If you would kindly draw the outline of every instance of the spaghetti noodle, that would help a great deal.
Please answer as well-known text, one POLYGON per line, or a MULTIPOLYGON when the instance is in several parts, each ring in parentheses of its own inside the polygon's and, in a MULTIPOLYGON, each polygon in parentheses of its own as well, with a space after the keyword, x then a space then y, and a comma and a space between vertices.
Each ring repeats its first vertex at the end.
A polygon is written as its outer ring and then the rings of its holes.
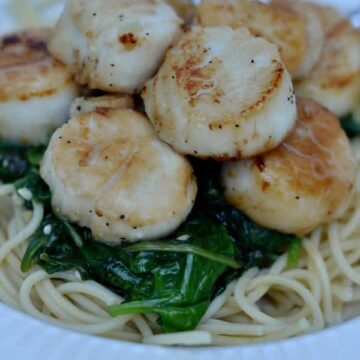
MULTIPOLYGON (((23 274, 20 269, 21 260, 26 248, 28 239, 40 224, 43 216, 43 206, 34 202, 33 213, 25 209, 13 186, 9 185, 1 185, 0 192, 2 199, 0 227, 0 301, 25 312, 30 315, 64 327, 91 334, 129 341, 163 345, 230 345, 259 342, 285 338, 318 330, 345 320, 349 315, 346 310, 349 306, 353 309, 360 304, 360 214, 360 173, 359 171, 356 193, 352 204, 346 216, 338 221, 317 229, 303 240, 303 253, 297 269, 287 269, 286 255, 281 256, 268 270, 250 269, 237 280, 231 283, 223 293, 214 299, 196 330, 188 332, 168 334, 161 334, 156 315, 152 314, 136 315, 125 315, 113 318, 107 313, 106 308, 122 301, 119 296, 94 281, 82 281, 78 272, 60 273, 50 275, 37 266, 28 274, 23 274)), ((358 164, 360 168, 360 140, 354 140, 353 147, 358 164)))

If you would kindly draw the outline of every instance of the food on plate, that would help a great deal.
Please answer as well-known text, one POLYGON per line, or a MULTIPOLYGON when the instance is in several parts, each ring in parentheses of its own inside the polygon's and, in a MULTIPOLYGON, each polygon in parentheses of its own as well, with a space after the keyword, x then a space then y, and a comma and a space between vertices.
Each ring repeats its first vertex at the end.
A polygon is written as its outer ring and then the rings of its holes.
POLYGON ((272 149, 280 144, 294 126, 296 117, 296 107, 291 79, 283 65, 276 47, 263 39, 252 36, 246 28, 234 30, 226 27, 208 28, 193 27, 186 30, 177 44, 169 50, 163 64, 155 77, 147 82, 142 94, 146 111, 160 137, 180 153, 202 158, 210 158, 225 160, 249 157, 272 149))
POLYGON ((91 88, 112 92, 123 92, 132 93, 141 89, 145 81, 149 79, 157 69, 161 62, 166 50, 179 33, 182 22, 173 9, 162 0, 137 0, 133 1, 125 0, 108 0, 105 7, 102 0, 70 0, 67 4, 50 42, 49 49, 53 56, 62 61, 75 76, 78 82, 91 88))
POLYGON ((51 57, 46 50, 49 32, 34 30, 3 37, 0 50, 0 93, 9 97, 0 106, 0 301, 33 316, 69 329, 116 339, 160 345, 235 345, 283 339, 316 331, 358 315, 359 302, 360 216, 360 107, 359 34, 336 10, 307 2, 276 0, 268 2, 237 0, 203 0, 193 20, 190 1, 143 0, 69 0, 50 42, 51 57), (10 101, 9 93, 20 97, 10 101), (43 96, 34 97, 38 88, 43 96))
POLYGON ((0 135, 2 139, 19 142, 25 144, 37 144, 46 143, 47 139, 51 132, 67 120, 70 104, 77 95, 78 91, 77 86, 63 65, 50 56, 46 48, 48 40, 51 35, 51 31, 46 29, 40 30, 29 30, 7 35, 0 38, 0 135))
POLYGON ((78 115, 54 133, 45 154, 40 170, 41 176, 49 186, 52 193, 52 206, 57 213, 78 224, 89 228, 96 239, 115 244, 125 240, 132 241, 157 238, 167 235, 179 226, 190 212, 195 200, 197 188, 191 165, 181 155, 177 154, 157 138, 155 133, 145 116, 131 109, 114 109, 103 107, 78 115))
POLYGON ((230 204, 243 211, 252 219, 266 228, 271 228, 286 233, 292 233, 303 235, 308 233, 320 225, 328 223, 344 215, 352 198, 355 184, 356 167, 349 142, 345 134, 341 129, 339 121, 331 112, 312 100, 298 98, 298 116, 295 128, 287 139, 276 149, 267 153, 251 159, 228 163, 224 165, 222 176, 226 198, 230 204))
POLYGON ((312 7, 313 9, 317 14, 320 19, 325 34, 326 34, 328 30, 329 30, 344 18, 342 16, 340 13, 337 9, 334 8, 329 6, 325 6, 324 4, 319 4, 307 1, 306 3, 305 1, 306 7, 312 7))
POLYGON ((306 32, 306 51, 302 62, 294 75, 295 78, 301 78, 307 75, 313 68, 319 60, 325 36, 324 24, 325 20, 322 20, 318 10, 316 10, 311 3, 304 2, 293 0, 273 0, 271 4, 283 9, 288 9, 289 12, 293 11, 304 23, 306 32))
POLYGON ((214 26, 231 26, 232 28, 247 27, 254 36, 259 36, 264 38, 278 46, 283 61, 287 69, 292 76, 296 76, 304 72, 312 64, 315 50, 309 48, 309 45, 319 38, 321 38, 321 34, 310 34, 310 28, 319 29, 319 25, 320 20, 307 9, 289 1, 282 3, 272 2, 265 4, 259 1, 239 0, 203 0, 200 5, 197 16, 197 21, 199 25, 207 27, 214 26))
POLYGON ((360 92, 360 30, 353 28, 348 20, 343 20, 328 30, 320 58, 312 72, 302 79, 296 85, 296 90, 299 95, 309 97, 316 100, 328 108, 338 116, 345 116, 351 111, 358 101, 360 92))

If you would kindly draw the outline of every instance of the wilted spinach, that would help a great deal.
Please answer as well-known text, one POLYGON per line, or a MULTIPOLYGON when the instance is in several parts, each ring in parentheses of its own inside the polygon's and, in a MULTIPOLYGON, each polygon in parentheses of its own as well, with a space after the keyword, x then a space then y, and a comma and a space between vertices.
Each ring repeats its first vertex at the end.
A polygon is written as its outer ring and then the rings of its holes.
POLYGON ((289 266, 295 266, 302 246, 296 237, 282 234, 258 226, 237 210, 227 204, 222 194, 222 190, 217 181, 219 170, 217 164, 210 162, 198 162, 194 163, 199 181, 199 196, 193 212, 185 223, 171 236, 156 242, 143 242, 118 246, 110 246, 94 240, 89 229, 79 227, 55 215, 50 205, 51 193, 39 174, 39 166, 45 147, 31 148, 2 143, 0 147, 0 180, 13 182, 18 190, 25 189, 30 191, 33 199, 45 204, 45 216, 40 227, 31 238, 22 262, 22 271, 28 271, 36 263, 49 273, 78 270, 83 279, 93 279, 125 297, 126 302, 109 308, 109 313, 115 316, 122 314, 152 312, 159 314, 159 321, 164 332, 191 330, 196 327, 213 297, 220 293, 230 281, 238 276, 246 269, 253 266, 263 267, 268 266, 281 254, 289 249, 289 266))
MULTIPOLYGON (((264 228, 258 225, 245 216, 244 214, 227 203, 219 189, 211 179, 208 183, 206 191, 203 192, 204 200, 204 204, 207 212, 215 219, 225 227, 232 238, 237 250, 238 257, 245 265, 245 269, 256 266, 261 268, 270 266, 276 260, 278 256, 286 252, 290 245, 300 242, 294 235, 288 235, 264 228)), ((295 258, 292 262, 296 261, 295 258)))
MULTIPOLYGON (((228 204, 224 198, 223 191, 219 183, 218 178, 221 166, 217 163, 208 161, 195 161, 193 165, 197 171, 197 176, 199 184, 199 192, 197 206, 199 210, 208 214, 217 222, 222 224, 227 230, 233 241, 237 250, 237 258, 244 264, 246 269, 255 266, 261 268, 270 266, 273 262, 291 246, 295 243, 299 244, 299 239, 293 235, 289 235, 268 229, 258 225, 252 221, 240 211, 228 204)), ((292 263, 296 262, 295 253, 293 250, 292 259, 292 263)), ((300 255, 301 245, 297 255, 300 255)))
POLYGON ((51 194, 49 188, 43 181, 39 175, 39 168, 40 162, 46 148, 46 146, 28 147, 8 142, 0 141, 0 180, 6 183, 14 183, 17 190, 24 189, 29 190, 34 200, 48 204, 51 198, 51 194))
POLYGON ((231 239, 223 226, 205 217, 192 219, 186 223, 170 238, 156 243, 157 247, 149 247, 149 242, 141 245, 127 245, 112 247, 94 241, 88 229, 81 229, 71 225, 72 231, 77 233, 82 239, 83 246, 78 246, 63 221, 52 216, 47 216, 40 228, 30 241, 28 249, 23 259, 22 268, 26 272, 35 261, 50 273, 77 269, 84 279, 94 279, 126 297, 126 302, 109 308, 109 313, 115 316, 121 314, 151 312, 159 314, 163 331, 168 332, 193 329, 198 323, 208 307, 214 291, 214 284, 228 267, 241 268, 242 264, 235 260, 235 250, 231 239), (220 259, 214 261, 217 255, 220 259))

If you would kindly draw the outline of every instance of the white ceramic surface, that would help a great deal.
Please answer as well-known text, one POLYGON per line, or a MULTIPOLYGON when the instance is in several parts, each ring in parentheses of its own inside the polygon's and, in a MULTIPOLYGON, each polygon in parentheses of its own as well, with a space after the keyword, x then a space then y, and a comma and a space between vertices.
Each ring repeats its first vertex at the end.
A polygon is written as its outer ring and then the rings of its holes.
POLYGON ((323 331, 291 339, 257 345, 216 348, 168 348, 126 343, 81 334, 55 327, 38 320, 29 317, 5 306, 0 305, 0 360, 18 360, 22 359, 39 360, 126 360, 231 360, 331 360, 356 360, 360 358, 360 343, 358 339, 360 330, 360 318, 355 319, 323 331))
MULTIPOLYGON (((213 348, 192 348, 188 349, 174 348, 165 348, 134 344, 104 339, 99 337, 88 336, 53 326, 32 318, 8 307, 0 304, 0 360, 16 360, 20 359, 37 360, 117 360, 121 359, 130 360, 224 360, 316 360, 320 359, 333 360, 353 360, 360 359, 360 317, 345 323, 317 333, 286 340, 257 345, 235 347, 213 348)), ((12 20, 6 6, 12 0, 0 0, 0 34, 12 30, 17 26, 12 20)), ((338 7, 346 14, 360 6, 360 0, 317 0, 322 3, 330 3, 338 7)))

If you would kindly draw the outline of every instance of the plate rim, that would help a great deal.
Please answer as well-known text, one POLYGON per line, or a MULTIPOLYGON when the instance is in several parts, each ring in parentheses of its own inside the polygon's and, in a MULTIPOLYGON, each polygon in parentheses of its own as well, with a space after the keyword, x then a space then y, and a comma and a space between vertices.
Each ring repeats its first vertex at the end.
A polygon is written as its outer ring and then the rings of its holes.
MULTIPOLYGON (((339 359, 339 348, 343 358, 348 360, 357 359, 357 353, 360 353, 360 342, 357 335, 360 331, 360 315, 330 327, 313 332, 289 338, 254 344, 250 344, 226 346, 169 347, 150 344, 134 343, 87 334, 53 324, 35 317, 3 303, 0 303, 0 344, 1 358, 14 360, 22 359, 26 356, 31 359, 42 360, 49 360, 49 353, 42 351, 52 345, 54 335, 61 336, 62 344, 56 347, 57 354, 51 353, 51 359, 67 359, 66 354, 76 353, 75 360, 86 360, 103 358, 107 360, 118 359, 121 350, 123 359, 127 357, 132 360, 148 360, 169 360, 169 354, 173 360, 219 360, 219 356, 226 356, 227 360, 241 360, 242 355, 246 360, 273 360, 310 360, 325 356, 328 360, 339 359), (80 351, 74 348, 80 343, 85 348, 80 351), (32 333, 31 343, 24 343, 32 333), (44 337, 36 336, 36 332, 44 337)), ((7 4, 9 0, 0 0, 0 11, 7 4)), ((7 15, 4 11, 0 15, 0 19, 7 15)), ((321 0, 317 2, 330 3, 330 1, 321 0)))
MULTIPOLYGON (((338 338, 345 336, 350 332, 355 335, 356 330, 360 330, 360 315, 329 327, 312 332, 285 339, 281 339, 259 343, 239 345, 219 346, 198 346, 194 347, 176 346, 165 346, 150 344, 138 343, 134 343, 122 340, 118 340, 84 333, 54 324, 50 323, 3 303, 0 303, 0 318, 2 319, 0 325, 0 335, 2 334, 2 328, 1 324, 7 318, 12 321, 26 321, 28 325, 34 328, 41 326, 44 330, 49 332, 53 331, 61 333, 63 336, 80 338, 88 343, 96 340, 104 345, 108 345, 119 350, 125 347, 129 350, 135 353, 141 350, 160 350, 168 355, 191 352, 198 355, 210 354, 215 351, 217 355, 231 351, 236 351, 238 357, 243 352, 265 351, 271 348, 276 347, 280 349, 291 346, 300 346, 307 342, 315 340, 320 341, 324 338, 334 335, 335 333, 338 338)), ((2 341, 0 337, 0 346, 2 341)), ((359 343, 359 351, 360 349, 360 341, 359 343)))

